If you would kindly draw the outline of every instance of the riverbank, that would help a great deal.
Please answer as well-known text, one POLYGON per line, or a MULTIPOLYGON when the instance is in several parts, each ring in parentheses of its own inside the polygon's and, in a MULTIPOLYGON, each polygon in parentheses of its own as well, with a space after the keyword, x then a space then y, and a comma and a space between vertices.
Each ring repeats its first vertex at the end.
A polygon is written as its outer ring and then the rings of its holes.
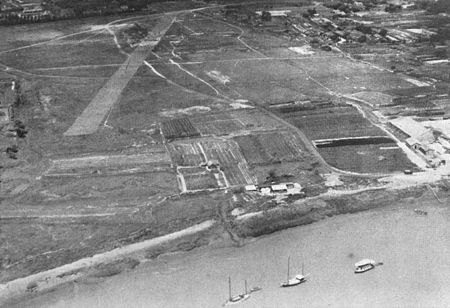
POLYGON ((216 249, 204 247, 183 253, 167 254, 138 266, 132 271, 128 271, 95 284, 83 282, 75 283, 12 307, 125 307, 220 307, 227 298, 228 290, 228 275, 232 278, 232 293, 237 294, 243 290, 243 280, 247 279, 249 286, 259 285, 263 290, 251 295, 250 299, 242 303, 242 307, 349 307, 444 307, 449 300, 450 268, 436 264, 444 264, 450 250, 448 239, 450 227, 450 210, 428 192, 417 198, 411 197, 394 202, 389 206, 352 214, 339 215, 311 224, 278 232, 255 239, 240 247, 228 247, 216 249), (296 273, 304 262, 305 271, 310 274, 310 281, 295 288, 279 289, 279 283, 285 280, 287 256, 291 256, 291 272, 296 273), (372 258, 385 264, 362 275, 354 275, 353 264, 361 258, 372 258), (428 216, 416 215, 414 208, 426 209, 428 216))
POLYGON ((281 205, 275 208, 261 212, 246 214, 231 220, 226 226, 211 220, 175 233, 120 248, 66 265, 58 268, 9 282, 0 286, 0 304, 10 303, 33 297, 55 289, 64 284, 86 280, 114 276, 124 271, 132 270, 141 263, 155 258, 168 252, 187 251, 200 246, 211 245, 227 246, 240 245, 253 238, 289 228, 313 223, 328 217, 383 207, 404 200, 414 200, 423 195, 425 188, 420 187, 397 190, 374 189, 362 191, 355 194, 344 194, 340 195, 328 194, 313 198, 298 200, 288 205, 281 205))
POLYGON ((6 305, 47 292, 54 290, 62 285, 76 281, 103 278, 113 276, 127 270, 133 269, 142 262, 150 259, 164 252, 189 250, 199 246, 198 240, 203 238, 203 244, 210 244, 212 240, 216 224, 215 220, 209 220, 204 222, 174 233, 115 249, 105 253, 99 254, 59 267, 22 278, 17 279, 0 285, 0 306, 6 305))

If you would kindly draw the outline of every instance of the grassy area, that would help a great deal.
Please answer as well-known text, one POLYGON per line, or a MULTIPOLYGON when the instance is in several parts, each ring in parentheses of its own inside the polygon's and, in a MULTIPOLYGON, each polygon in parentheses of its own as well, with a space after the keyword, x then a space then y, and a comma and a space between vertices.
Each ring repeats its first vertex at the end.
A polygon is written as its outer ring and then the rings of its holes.
POLYGON ((61 67, 69 66, 86 65, 116 64, 121 63, 126 59, 124 55, 120 53, 111 36, 107 34, 101 34, 97 39, 91 41, 87 40, 83 42, 79 39, 61 40, 52 44, 46 44, 19 50, 14 52, 7 53, 0 55, 0 62, 6 65, 23 70, 28 70, 38 68, 61 67))

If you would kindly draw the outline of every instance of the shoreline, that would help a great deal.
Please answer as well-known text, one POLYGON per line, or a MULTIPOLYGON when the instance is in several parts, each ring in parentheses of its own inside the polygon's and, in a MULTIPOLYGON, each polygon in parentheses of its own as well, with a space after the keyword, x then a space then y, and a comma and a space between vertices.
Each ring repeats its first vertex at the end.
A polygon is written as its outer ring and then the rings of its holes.
POLYGON ((17 302, 29 296, 35 296, 52 290, 60 286, 83 278, 94 277, 100 278, 112 276, 119 273, 126 268, 132 269, 144 260, 148 258, 149 251, 169 245, 168 251, 172 247, 176 247, 177 241, 186 241, 192 236, 199 236, 203 235, 214 228, 218 223, 214 220, 209 220, 182 230, 159 237, 117 248, 110 251, 89 257, 52 269, 21 278, 16 279, 0 285, 0 306, 4 306, 13 303, 17 302), (112 264, 112 268, 107 267, 112 264))
POLYGON ((310 224, 330 217, 384 207, 395 201, 422 196, 427 191, 423 185, 400 189, 394 189, 376 188, 338 196, 331 194, 325 194, 321 196, 299 200, 287 206, 281 206, 262 212, 244 214, 242 218, 237 217, 232 220, 231 230, 227 230, 223 224, 214 220, 209 220, 182 230, 159 237, 132 244, 86 258, 52 269, 21 278, 16 279, 0 285, 0 306, 19 302, 28 298, 35 297, 58 288, 66 284, 80 280, 92 278, 104 278, 116 275, 125 270, 130 270, 142 262, 151 260, 161 255, 173 252, 187 251, 202 246, 212 246, 216 241, 225 246, 227 241, 235 245, 234 236, 239 238, 237 245, 242 246, 253 240, 265 235, 291 228, 310 224))

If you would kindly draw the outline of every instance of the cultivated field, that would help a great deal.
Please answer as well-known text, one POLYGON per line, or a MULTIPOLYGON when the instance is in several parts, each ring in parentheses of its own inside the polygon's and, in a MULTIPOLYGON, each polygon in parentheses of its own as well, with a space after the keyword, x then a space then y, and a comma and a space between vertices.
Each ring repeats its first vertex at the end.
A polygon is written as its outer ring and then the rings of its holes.
POLYGON ((251 165, 266 165, 294 161, 300 161, 306 159, 305 151, 304 147, 298 137, 291 132, 275 132, 273 133, 268 133, 253 135, 249 135, 239 136, 234 138, 239 145, 247 162, 251 165))
POLYGON ((198 166, 202 163, 206 162, 206 159, 202 151, 203 151, 199 144, 195 142, 188 142, 184 143, 180 142, 172 142, 168 144, 168 148, 170 152, 172 159, 173 163, 178 166, 198 166))
POLYGON ((402 172, 406 169, 414 170, 418 170, 416 166, 409 160, 404 152, 393 143, 389 143, 387 144, 357 145, 320 148, 319 152, 329 164, 339 169, 349 171, 361 173, 381 173, 402 172))
POLYGON ((371 136, 382 136, 386 134, 383 131, 373 125, 365 118, 355 108, 347 106, 336 106, 338 107, 324 108, 316 110, 301 111, 297 112, 281 113, 279 115, 303 131, 308 138, 312 140, 350 137, 371 136))
POLYGON ((180 138, 193 137, 197 137, 201 135, 197 130, 192 124, 189 118, 178 118, 176 119, 169 120, 161 123, 161 129, 163 134, 166 139, 170 140, 180 138))
POLYGON ((211 140, 205 140, 200 142, 200 144, 208 160, 217 160, 226 178, 227 182, 230 186, 248 184, 254 184, 254 180, 249 171, 248 165, 237 144, 233 141, 211 140))

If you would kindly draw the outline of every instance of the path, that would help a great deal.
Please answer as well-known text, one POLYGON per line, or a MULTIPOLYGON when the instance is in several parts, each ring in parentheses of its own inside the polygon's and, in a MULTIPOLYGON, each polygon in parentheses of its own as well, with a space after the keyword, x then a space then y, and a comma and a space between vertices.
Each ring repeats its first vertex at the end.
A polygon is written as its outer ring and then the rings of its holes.
POLYGON ((130 55, 128 59, 122 64, 114 74, 99 91, 90 103, 72 125, 64 134, 66 136, 72 136, 87 135, 95 133, 113 106, 118 100, 123 90, 142 64, 170 27, 174 21, 175 16, 165 15, 160 20, 156 26, 152 30, 147 37, 144 42, 139 45, 130 55))

